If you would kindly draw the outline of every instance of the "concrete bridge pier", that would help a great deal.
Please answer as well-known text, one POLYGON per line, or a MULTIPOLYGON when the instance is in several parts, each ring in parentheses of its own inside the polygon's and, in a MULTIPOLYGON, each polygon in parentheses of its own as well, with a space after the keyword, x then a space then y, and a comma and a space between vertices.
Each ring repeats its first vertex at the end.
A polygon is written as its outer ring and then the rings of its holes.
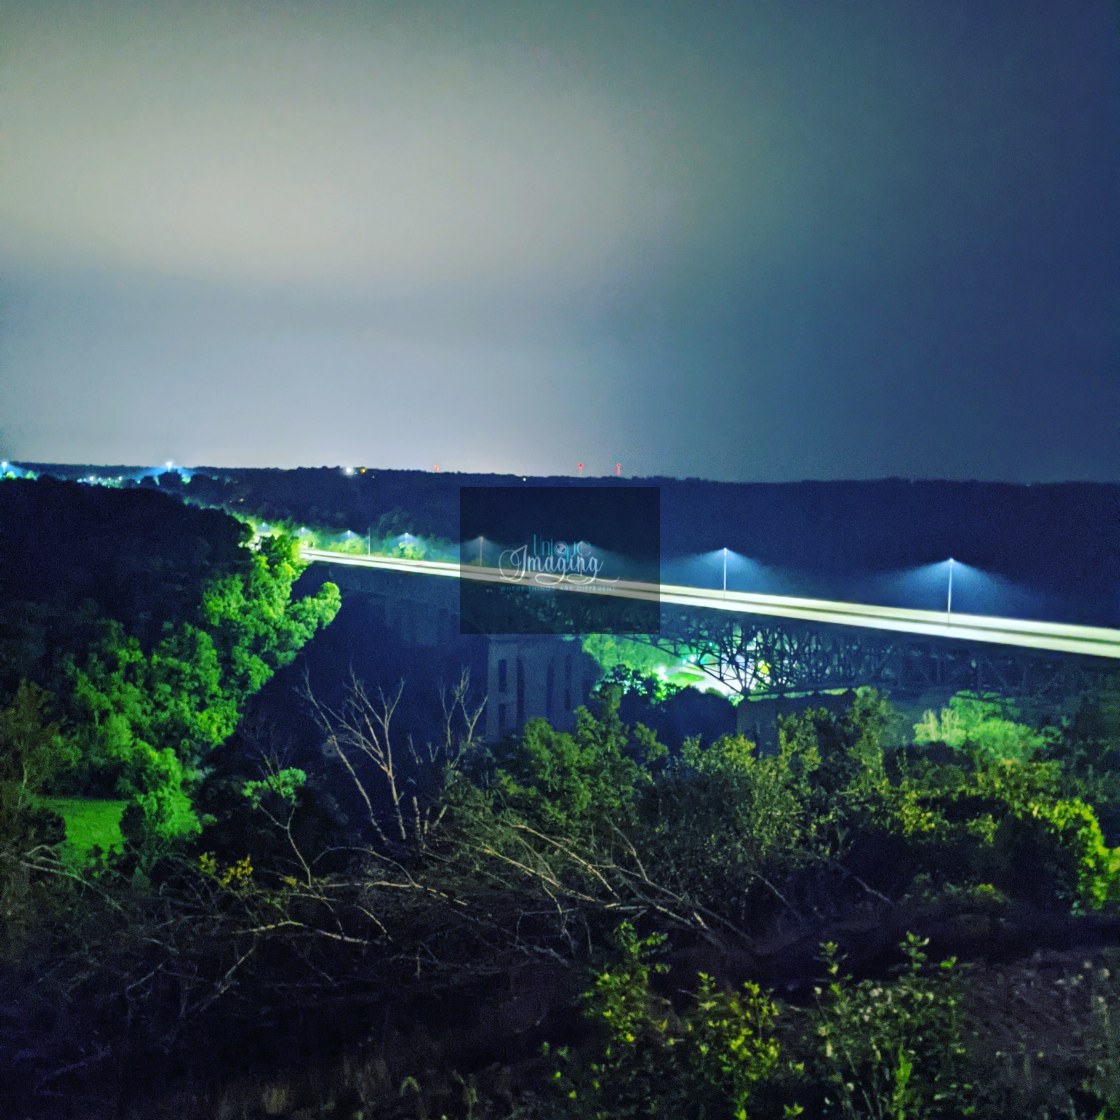
POLYGON ((519 732, 529 718, 544 717, 558 730, 571 731, 575 726, 575 709, 586 704, 598 673, 598 665, 582 649, 579 641, 551 635, 490 636, 488 643, 486 737, 492 741, 519 732))

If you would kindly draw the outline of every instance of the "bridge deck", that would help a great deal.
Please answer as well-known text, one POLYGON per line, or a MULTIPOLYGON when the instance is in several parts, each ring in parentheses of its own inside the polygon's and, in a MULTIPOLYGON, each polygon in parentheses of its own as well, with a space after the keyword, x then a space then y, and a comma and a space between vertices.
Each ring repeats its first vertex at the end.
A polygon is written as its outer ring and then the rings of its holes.
MULTIPOLYGON (((589 593, 731 612, 954 639, 989 643, 1120 660, 1120 630, 1099 627, 891 607, 835 601, 620 580, 606 585, 599 579, 593 589, 571 581, 557 585, 556 589, 571 594, 589 593)), ((307 561, 339 564, 446 578, 460 578, 509 585, 498 569, 438 561, 422 561, 305 549, 302 554, 307 561)))

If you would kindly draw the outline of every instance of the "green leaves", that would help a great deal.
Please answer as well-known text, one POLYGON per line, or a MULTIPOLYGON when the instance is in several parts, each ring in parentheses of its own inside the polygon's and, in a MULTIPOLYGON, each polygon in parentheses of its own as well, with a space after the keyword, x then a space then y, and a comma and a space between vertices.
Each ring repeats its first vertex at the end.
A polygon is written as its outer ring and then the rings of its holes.
POLYGON ((336 585, 327 582, 317 594, 292 602, 292 587, 305 566, 299 559, 297 542, 290 536, 263 537, 240 570, 212 581, 203 594, 200 615, 220 655, 228 685, 245 697, 258 691, 277 669, 289 663, 316 631, 332 621, 340 606, 340 594, 336 585))
POLYGON ((190 800, 208 753, 225 743, 235 729, 245 702, 323 626, 332 621, 340 602, 337 586, 327 583, 317 594, 292 602, 292 585, 302 569, 294 540, 282 537, 263 540, 256 551, 245 550, 241 566, 212 580, 203 591, 195 620, 165 626, 163 635, 148 652, 116 622, 104 623, 101 640, 83 663, 69 666, 76 740, 88 771, 108 777, 141 811, 144 830, 163 843, 194 834, 201 828, 190 800))
POLYGON ((49 719, 51 695, 31 682, 21 681, 10 704, 0 710, 0 849, 19 853, 37 843, 54 841, 59 830, 57 818, 41 807, 41 796, 52 779, 73 763, 73 748, 60 733, 58 725, 49 719))
POLYGON ((636 751, 631 749, 631 734, 618 717, 617 697, 609 695, 601 700, 597 716, 582 708, 577 715, 577 730, 572 734, 555 731, 542 719, 528 720, 519 746, 495 778, 509 806, 527 814, 534 822, 549 829, 557 829, 571 837, 605 839, 634 822, 637 791, 653 779, 634 756, 655 754, 660 745, 648 734, 635 736, 636 751))
POLYGON ((921 721, 914 725, 915 742, 920 744, 940 742, 968 756, 978 765, 988 765, 1008 760, 1026 762, 1043 755, 1054 742, 1056 735, 1051 731, 1037 731, 1028 725, 1016 721, 1017 710, 1011 702, 1002 698, 963 692, 951 697, 948 707, 935 714, 932 710, 926 711, 921 721))
POLYGON ((817 992, 817 1006, 810 1018, 810 1036, 816 1039, 816 1051, 808 1074, 826 1089, 827 1115, 849 1118, 874 1116, 899 1120, 927 1117, 959 1118, 970 1114, 972 1093, 968 1078, 966 1026, 963 1014, 963 986, 956 960, 947 959, 932 973, 927 972, 927 940, 909 932, 900 946, 905 962, 897 979, 854 982, 841 972, 841 960, 836 943, 824 943, 821 953, 829 983, 817 992))
POLYGON ((767 1080, 778 1064, 781 1049, 773 1032, 778 1007, 755 984, 746 983, 736 992, 721 991, 711 976, 701 973, 682 1013, 675 1012, 670 1001, 652 990, 651 979, 668 968, 653 959, 667 939, 662 933, 640 937, 628 921, 615 929, 613 961, 593 974, 593 985, 583 994, 584 1014, 601 1026, 598 1046, 582 1065, 571 1061, 555 1077, 580 1116, 748 1117, 748 1106, 758 1084, 767 1080))
POLYGON ((27 681, 21 681, 10 704, 0 710, 0 785, 10 790, 13 797, 27 799, 41 789, 73 760, 72 747, 61 737, 58 724, 51 721, 49 713, 52 696, 40 687, 27 681))
POLYGON ((290 806, 294 806, 298 799, 299 791, 306 785, 307 777, 306 772, 297 768, 285 768, 270 774, 263 779, 246 781, 241 788, 242 795, 247 798, 254 809, 259 809, 265 797, 271 795, 290 806))

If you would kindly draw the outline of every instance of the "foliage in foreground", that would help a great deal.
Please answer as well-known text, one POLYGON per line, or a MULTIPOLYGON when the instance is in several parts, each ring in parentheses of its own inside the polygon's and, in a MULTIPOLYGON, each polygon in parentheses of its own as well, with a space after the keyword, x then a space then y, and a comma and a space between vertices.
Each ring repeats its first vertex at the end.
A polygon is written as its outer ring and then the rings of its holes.
MULTIPOLYGON (((157 864, 158 892, 114 887, 113 906, 80 925, 83 951, 48 971, 73 1009, 85 998, 111 1023, 114 992, 128 990, 131 1033, 159 1039, 167 1054, 203 1038, 213 1018, 251 1034, 253 1023, 299 1014, 344 1015, 358 997, 384 1009, 398 1035, 449 1003, 480 1020, 462 1025, 476 1047, 491 1036, 516 1046, 519 1028, 503 1028, 505 986, 522 974, 556 985, 535 1022, 552 1042, 544 1076, 485 1099, 461 1083, 466 1114, 553 1117, 637 1115, 887 1117, 997 1116, 976 1068, 995 1049, 966 1005, 967 983, 954 964, 929 968, 927 938, 937 931, 938 949, 978 928, 986 949, 1014 940, 1017 923, 1040 914, 1073 937, 1076 911, 1106 922, 1117 914, 1116 859, 1088 802, 1069 795, 1058 759, 889 750, 882 731, 891 715, 882 698, 866 691, 844 715, 813 711, 783 724, 779 753, 767 757, 738 735, 669 753, 644 729, 624 725, 610 694, 568 734, 534 722, 521 739, 489 752, 473 740, 479 712, 463 683, 445 698, 447 737, 426 754, 440 763, 439 779, 417 785, 399 764, 417 753, 396 742, 391 713, 399 694, 357 691, 340 713, 320 709, 329 755, 362 792, 371 819, 349 824, 347 858, 308 848, 298 822, 311 806, 318 778, 308 770, 274 769, 239 785, 240 810, 275 831, 276 844, 257 853, 207 847, 193 865, 157 864)), ((1078 1108, 1117 1104, 1106 1030, 1099 1048, 1078 1058, 1078 1108)), ((455 1114, 447 1099, 420 1081, 385 1115, 455 1114)), ((27 744, 56 734, 29 705, 27 744)), ((133 1043, 114 1040, 104 1061, 126 1062, 133 1043)), ((1111 991, 1091 1021, 1109 1025, 1116 996, 1111 991)), ((80 906, 96 915, 98 894, 92 889, 80 906)), ((420 1067, 400 1066, 397 1084, 420 1067)))
POLYGON ((744 1119, 756 1087, 772 1075, 779 1059, 779 1044, 772 1027, 779 1008, 755 983, 746 982, 735 992, 720 990, 711 976, 700 972, 696 987, 678 1012, 667 998, 652 991, 651 976, 669 968, 648 958, 667 940, 664 934, 639 939, 630 923, 623 923, 615 933, 616 959, 594 973, 592 987, 583 994, 584 1012, 597 1028, 594 1040, 579 1056, 563 1049, 559 1054, 565 1065, 553 1075, 564 1101, 556 1107, 576 1116, 600 1117, 655 1116, 701 1117, 723 1115, 744 1119))

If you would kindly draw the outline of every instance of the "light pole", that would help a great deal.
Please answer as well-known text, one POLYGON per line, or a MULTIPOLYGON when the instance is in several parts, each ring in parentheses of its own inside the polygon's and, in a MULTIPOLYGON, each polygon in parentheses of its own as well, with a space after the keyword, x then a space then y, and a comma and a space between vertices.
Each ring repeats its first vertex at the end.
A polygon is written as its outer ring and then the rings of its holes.
POLYGON ((726 598, 727 582, 727 568, 728 550, 725 546, 722 550, 723 554, 723 597, 726 598))
POLYGON ((483 564, 483 548, 485 539, 481 534, 478 539, 479 541, 479 567, 482 568, 483 564))
POLYGON ((372 532, 371 527, 367 529, 367 557, 372 556, 371 537, 372 532))
POLYGON ((951 556, 948 562, 949 566, 947 604, 947 611, 946 626, 951 625, 952 588, 953 584, 953 576, 954 560, 951 556))

